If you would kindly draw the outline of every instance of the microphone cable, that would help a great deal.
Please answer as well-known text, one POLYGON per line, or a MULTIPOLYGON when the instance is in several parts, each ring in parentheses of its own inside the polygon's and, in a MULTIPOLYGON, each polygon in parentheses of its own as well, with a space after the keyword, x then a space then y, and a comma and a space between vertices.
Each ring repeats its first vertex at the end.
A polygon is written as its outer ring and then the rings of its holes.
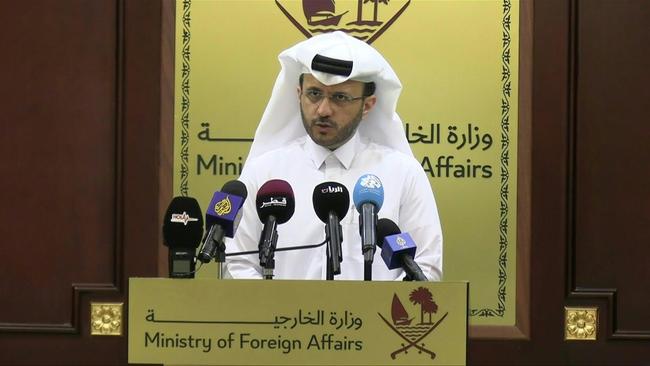
MULTIPOLYGON (((293 246, 278 248, 276 248, 275 252, 285 251, 316 248, 324 245, 328 242, 326 240, 322 242, 317 244, 298 246, 293 246)), ((245 255, 254 254, 258 254, 260 250, 257 250, 253 251, 245 251, 239 252, 225 253, 226 257, 232 256, 245 255)))

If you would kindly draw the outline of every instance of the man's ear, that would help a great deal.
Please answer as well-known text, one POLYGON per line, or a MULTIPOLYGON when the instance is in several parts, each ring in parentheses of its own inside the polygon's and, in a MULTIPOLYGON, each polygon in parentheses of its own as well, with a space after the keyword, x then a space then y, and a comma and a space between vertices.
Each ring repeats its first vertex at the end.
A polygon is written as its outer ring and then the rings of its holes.
POLYGON ((363 99, 363 109, 362 116, 365 117, 375 105, 377 100, 376 95, 372 95, 363 99))
POLYGON ((297 95, 299 100, 300 100, 301 92, 301 88, 302 87, 298 86, 296 88, 297 95))

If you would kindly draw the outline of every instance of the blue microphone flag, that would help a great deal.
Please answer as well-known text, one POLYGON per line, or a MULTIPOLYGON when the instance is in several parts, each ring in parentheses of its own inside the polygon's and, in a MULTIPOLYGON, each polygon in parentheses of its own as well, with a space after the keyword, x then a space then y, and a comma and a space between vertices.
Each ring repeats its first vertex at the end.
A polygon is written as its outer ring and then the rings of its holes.
POLYGON ((206 212, 206 228, 215 224, 219 225, 225 230, 225 236, 232 238, 234 234, 235 229, 238 225, 242 215, 242 211, 241 209, 245 199, 237 195, 216 191, 213 196, 206 212))
POLYGON ((401 254, 408 254, 411 258, 415 256, 416 250, 416 246, 411 236, 407 233, 400 233, 394 235, 386 236, 383 242, 381 256, 389 269, 402 268, 401 259, 400 260, 401 254))

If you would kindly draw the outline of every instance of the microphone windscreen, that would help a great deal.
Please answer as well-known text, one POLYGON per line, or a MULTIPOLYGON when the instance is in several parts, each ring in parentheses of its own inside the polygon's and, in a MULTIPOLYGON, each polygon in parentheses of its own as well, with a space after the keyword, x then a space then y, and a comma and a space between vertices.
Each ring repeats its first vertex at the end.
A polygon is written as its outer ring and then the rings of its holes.
POLYGON ((318 185, 314 188, 312 199, 314 209, 317 215, 322 222, 326 223, 329 217, 329 213, 332 211, 336 214, 339 220, 343 219, 346 215, 350 204, 350 197, 347 188, 342 184, 335 182, 325 182, 318 185))
POLYGON ((214 193, 206 212, 206 230, 210 230, 213 225, 220 225, 223 229, 226 236, 232 238, 241 219, 241 209, 247 195, 247 191, 245 186, 241 181, 234 180, 226 183, 221 190, 214 193))
POLYGON ((236 195, 240 197, 244 200, 247 198, 247 189, 245 185, 245 184, 240 181, 236 180, 232 180, 226 183, 225 183, 220 192, 236 195))
POLYGON ((407 255, 413 258, 416 252, 416 244, 408 233, 402 233, 397 225, 389 219, 384 218, 377 221, 377 236, 378 240, 377 245, 381 247, 381 257, 389 269, 401 268, 403 263, 402 255, 407 255))
POLYGON ((398 226, 395 222, 387 218, 382 218, 377 221, 376 235, 377 241, 376 245, 380 248, 382 247, 385 237, 392 235, 398 234, 402 233, 398 226))
POLYGON ((173 198, 168 207, 163 222, 163 234, 164 244, 171 248, 181 247, 186 248, 197 248, 201 241, 203 233, 203 221, 201 209, 197 200, 191 197, 179 197, 173 198))
POLYGON ((365 174, 358 179, 353 191, 353 198, 354 204, 358 211, 361 212, 361 206, 365 203, 370 203, 376 206, 377 211, 382 207, 384 198, 384 190, 380 179, 376 176, 372 174, 365 174))
POLYGON ((277 224, 282 224, 288 221, 293 215, 295 208, 294 194, 292 189, 288 182, 276 179, 268 181, 261 186, 257 194, 256 201, 256 207, 258 215, 261 220, 264 224, 269 216, 274 216, 276 220, 277 224))

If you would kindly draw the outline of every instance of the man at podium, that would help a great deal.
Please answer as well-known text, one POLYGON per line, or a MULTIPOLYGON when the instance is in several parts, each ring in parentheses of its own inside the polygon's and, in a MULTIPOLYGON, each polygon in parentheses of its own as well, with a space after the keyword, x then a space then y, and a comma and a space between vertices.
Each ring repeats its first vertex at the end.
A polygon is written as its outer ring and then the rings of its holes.
MULTIPOLYGON (((312 37, 282 52, 279 57, 282 68, 278 76, 269 102, 260 122, 240 179, 251 193, 258 192, 258 199, 251 197, 245 202, 241 221, 234 238, 227 243, 228 252, 265 250, 262 246, 270 222, 262 222, 261 207, 267 204, 280 204, 284 198, 273 197, 267 202, 259 199, 269 181, 286 183, 292 200, 295 196, 295 211, 291 210, 290 219, 279 224, 269 236, 277 243, 277 249, 321 243, 329 237, 323 229, 324 225, 315 212, 319 183, 331 182, 356 193, 367 177, 371 177, 375 188, 381 188, 381 203, 371 201, 374 218, 387 218, 395 222, 403 233, 408 233, 416 246, 414 259, 427 280, 439 281, 442 276, 442 233, 436 204, 427 176, 408 145, 402 122, 395 110, 402 85, 388 62, 371 46, 342 32, 332 32, 312 37)), ((340 223, 340 270, 333 279, 352 280, 371 280, 401 280, 406 274, 401 268, 389 269, 381 257, 381 249, 369 251, 366 242, 369 223, 361 209, 351 202, 337 216, 336 223, 340 223)), ((307 249, 274 252, 273 279, 328 279, 328 246, 307 249)), ((258 254, 227 257, 226 275, 235 278, 262 278, 265 273, 258 254)))

